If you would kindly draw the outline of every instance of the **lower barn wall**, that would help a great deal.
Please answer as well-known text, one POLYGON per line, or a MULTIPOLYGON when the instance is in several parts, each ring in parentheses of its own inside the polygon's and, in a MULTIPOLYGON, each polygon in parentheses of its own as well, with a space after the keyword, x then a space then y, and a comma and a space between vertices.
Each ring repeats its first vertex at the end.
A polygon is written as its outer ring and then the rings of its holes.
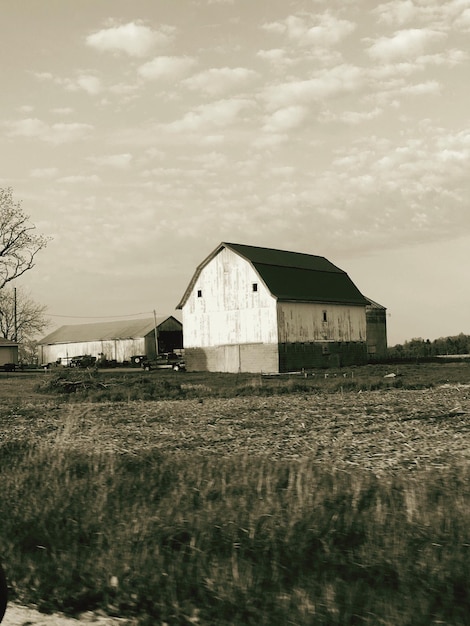
POLYGON ((242 344, 195 348, 185 348, 185 361, 187 371, 194 371, 229 372, 234 373, 242 372, 263 373, 279 372, 278 344, 254 343, 255 344, 242 344))
POLYGON ((304 369, 338 367, 354 365, 359 365, 367 363, 367 347, 365 342, 314 342, 310 343, 287 343, 279 344, 279 372, 297 371, 304 369))

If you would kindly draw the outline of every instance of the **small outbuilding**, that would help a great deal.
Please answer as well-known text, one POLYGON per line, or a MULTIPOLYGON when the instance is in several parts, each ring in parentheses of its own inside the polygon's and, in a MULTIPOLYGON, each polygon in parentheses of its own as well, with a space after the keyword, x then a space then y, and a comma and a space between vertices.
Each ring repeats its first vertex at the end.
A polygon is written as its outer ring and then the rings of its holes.
POLYGON ((144 356, 151 359, 155 357, 158 349, 158 353, 169 352, 183 348, 182 323, 173 316, 143 319, 116 321, 62 326, 42 339, 39 343, 39 357, 42 364, 60 363, 67 366, 74 357, 89 355, 99 360, 113 361, 120 363, 131 361, 133 357, 144 356))
POLYGON ((387 308, 372 300, 368 299, 368 303, 366 307, 367 345, 368 357, 370 361, 383 359, 387 357, 387 327, 386 322, 387 308))
POLYGON ((277 373, 319 367, 326 367, 367 363, 368 358, 366 308, 372 302, 362 294, 346 273, 324 257, 282 250, 222 242, 197 268, 177 308, 182 310, 183 317, 185 358, 187 370, 235 372, 254 372, 277 373))
POLYGON ((18 356, 18 343, 4 338, 0 338, 0 367, 7 369, 13 369, 17 365, 19 361, 18 356))

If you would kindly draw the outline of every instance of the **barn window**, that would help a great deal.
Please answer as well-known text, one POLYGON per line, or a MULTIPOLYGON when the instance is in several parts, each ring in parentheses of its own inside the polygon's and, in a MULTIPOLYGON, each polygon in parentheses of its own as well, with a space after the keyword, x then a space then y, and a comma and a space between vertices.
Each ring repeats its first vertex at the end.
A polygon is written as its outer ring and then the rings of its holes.
POLYGON ((327 316, 327 311, 325 310, 323 310, 323 322, 326 323, 328 321, 327 316))
POLYGON ((258 290, 258 285, 257 283, 253 283, 252 286, 252 290, 253 292, 257 292, 258 290))
POLYGON ((202 297, 202 290, 198 290, 197 293, 197 297, 200 298, 202 297))

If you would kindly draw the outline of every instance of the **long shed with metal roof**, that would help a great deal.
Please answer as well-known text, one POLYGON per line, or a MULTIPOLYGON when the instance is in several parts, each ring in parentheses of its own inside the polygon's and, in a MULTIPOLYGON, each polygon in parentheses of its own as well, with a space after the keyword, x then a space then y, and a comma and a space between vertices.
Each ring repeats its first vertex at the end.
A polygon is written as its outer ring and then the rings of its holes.
POLYGON ((186 369, 237 372, 283 372, 305 368, 362 363, 367 362, 366 323, 366 307, 371 303, 358 289, 346 272, 321 256, 233 243, 223 242, 199 264, 177 308, 182 310, 183 318, 186 369))
POLYGON ((131 361, 132 357, 143 356, 154 359, 158 347, 158 352, 169 352, 182 347, 182 323, 173 316, 130 320, 122 320, 62 326, 39 341, 40 356, 42 364, 59 363, 65 365, 69 364, 70 360, 78 356, 89 355, 99 360, 115 361, 119 363, 131 361))

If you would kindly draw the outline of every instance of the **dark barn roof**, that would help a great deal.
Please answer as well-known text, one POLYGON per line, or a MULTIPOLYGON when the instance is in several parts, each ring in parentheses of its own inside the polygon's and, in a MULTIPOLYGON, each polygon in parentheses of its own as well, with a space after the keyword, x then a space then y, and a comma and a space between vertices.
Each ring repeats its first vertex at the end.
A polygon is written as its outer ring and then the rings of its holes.
POLYGON ((177 308, 182 308, 203 268, 224 248, 230 249, 244 258, 252 265, 273 296, 282 301, 294 301, 366 305, 369 301, 364 297, 345 272, 333 264, 324 257, 268 248, 222 242, 198 267, 189 286, 177 308))
MULTIPOLYGON (((99 341, 141 338, 154 331, 155 325, 154 317, 136 320, 126 320, 62 326, 45 337, 38 343, 42 344, 75 343, 93 341, 99 341)), ((183 324, 171 316, 170 317, 157 317, 157 328, 168 325, 167 322, 171 322, 171 326, 175 325, 175 328, 181 329, 183 324)))

